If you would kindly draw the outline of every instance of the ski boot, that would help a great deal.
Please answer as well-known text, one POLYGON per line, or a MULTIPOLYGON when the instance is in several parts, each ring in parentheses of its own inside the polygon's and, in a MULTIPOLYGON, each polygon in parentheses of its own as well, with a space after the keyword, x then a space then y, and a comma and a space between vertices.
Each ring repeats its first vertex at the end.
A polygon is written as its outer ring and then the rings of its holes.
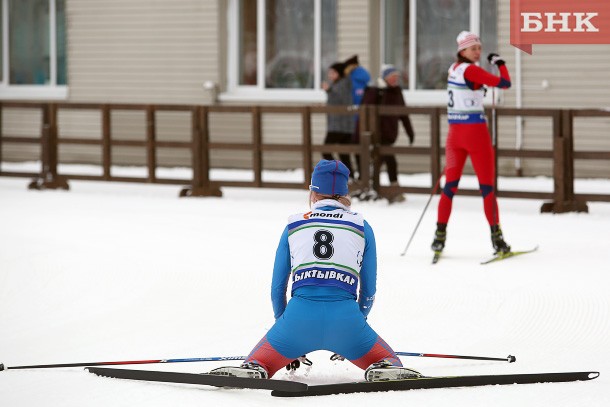
POLYGON ((365 372, 365 380, 372 382, 377 381, 398 380, 420 378, 422 374, 412 369, 392 365, 389 361, 383 359, 382 361, 374 363, 367 368, 365 372))
POLYGON ((494 254, 506 254, 510 252, 511 248, 504 240, 503 236, 502 231, 499 225, 491 226, 491 239, 493 247, 495 251, 494 254))
POLYGON ((431 243, 431 248, 434 253, 432 264, 436 264, 440 258, 443 249, 444 249, 446 238, 446 224, 441 223, 437 223, 437 230, 435 231, 435 235, 432 245, 431 243))
POLYGON ((264 368, 257 364, 249 362, 250 363, 244 363, 240 366, 231 366, 221 367, 214 369, 206 374, 217 375, 239 377, 245 378, 264 379, 268 379, 268 374, 264 368))
POLYGON ((439 223, 437 223, 437 230, 435 231, 435 235, 431 248, 434 252, 440 252, 444 249, 446 238, 446 230, 447 224, 439 223))

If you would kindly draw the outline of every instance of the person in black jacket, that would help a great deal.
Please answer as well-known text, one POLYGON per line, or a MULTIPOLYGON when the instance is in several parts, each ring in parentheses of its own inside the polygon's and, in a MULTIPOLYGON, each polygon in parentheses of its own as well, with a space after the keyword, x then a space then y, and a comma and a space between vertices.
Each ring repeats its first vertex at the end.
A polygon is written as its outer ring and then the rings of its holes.
MULTIPOLYGON (((343 63, 338 62, 331 65, 328 70, 328 78, 329 82, 322 82, 321 88, 326 91, 327 97, 327 105, 332 106, 352 106, 352 82, 344 75, 345 67, 343 63)), ((324 144, 351 144, 352 135, 354 127, 354 115, 336 114, 329 113, 327 116, 327 131, 324 144)), ((353 170, 349 153, 341 153, 338 157, 348 169, 352 178, 353 170)), ((322 157, 327 160, 334 160, 333 154, 329 153, 323 153, 322 157)))
MULTIPOLYGON (((405 106, 406 104, 402 94, 402 89, 399 84, 400 77, 400 73, 393 65, 384 65, 376 87, 368 87, 365 91, 362 103, 365 104, 388 105, 405 106)), ((398 134, 398 122, 401 122, 408 137, 410 145, 413 144, 415 135, 408 115, 390 115, 380 116, 380 143, 383 145, 393 145, 396 141, 398 134)), ((398 172, 397 161, 394 154, 380 156, 381 163, 386 165, 389 179, 391 187, 398 188, 398 172)), ((390 203, 402 202, 406 199, 402 193, 392 193, 387 197, 390 203)))

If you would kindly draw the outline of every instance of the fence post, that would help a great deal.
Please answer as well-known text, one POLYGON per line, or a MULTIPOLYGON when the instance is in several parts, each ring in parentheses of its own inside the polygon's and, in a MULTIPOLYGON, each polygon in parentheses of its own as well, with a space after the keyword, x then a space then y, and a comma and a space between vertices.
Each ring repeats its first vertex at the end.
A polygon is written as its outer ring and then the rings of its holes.
POLYGON ((111 157, 112 153, 111 140, 111 119, 110 108, 108 104, 104 104, 102 107, 102 158, 103 174, 104 180, 109 181, 111 178, 111 165, 112 161, 111 157))
POLYGON ((360 150, 356 157, 359 175, 359 189, 366 190, 370 187, 370 156, 371 134, 369 123, 370 118, 369 116, 370 106, 366 105, 360 105, 358 114, 359 138, 358 142, 359 144, 360 150))
POLYGON ((369 155, 372 162, 372 189, 379 194, 380 188, 381 156, 380 158, 379 148, 381 141, 381 127, 380 110, 379 105, 371 105, 369 108, 369 130, 371 135, 370 140, 369 155))
POLYGON ((432 180, 431 180, 433 188, 437 181, 441 176, 441 156, 440 133, 440 120, 441 108, 433 108, 430 119, 431 121, 430 126, 431 148, 431 170, 432 180))
POLYGON ((576 212, 588 212, 588 207, 586 203, 575 199, 573 185, 574 187, 574 158, 573 135, 573 119, 571 110, 558 110, 553 117, 553 146, 554 158, 553 162, 554 194, 553 201, 544 203, 540 209, 542 213, 549 212, 555 213, 576 212))
POLYGON ((301 115, 302 119, 302 131, 303 165, 305 188, 309 188, 308 187, 310 183, 309 177, 313 171, 312 162, 313 158, 312 147, 312 137, 311 114, 311 108, 307 106, 302 107, 301 115))
POLYGON ((179 197, 189 197, 193 196, 200 197, 211 196, 222 197, 222 191, 217 187, 212 187, 210 182, 209 175, 210 166, 209 159, 209 112, 207 107, 203 106, 196 106, 191 110, 192 134, 192 138, 191 149, 193 177, 191 186, 180 190, 179 197))
POLYGON ((252 150, 253 157, 254 183, 256 187, 262 187, 263 156, 262 149, 262 117, 261 108, 258 106, 253 106, 251 110, 252 118, 252 134, 253 152, 252 150))
POLYGON ((42 107, 43 111, 43 120, 41 132, 41 150, 42 170, 40 176, 32 180, 28 186, 28 189, 35 189, 39 190, 46 189, 63 189, 68 190, 69 188, 66 178, 57 174, 58 148, 57 125, 57 107, 55 103, 48 103, 42 107))
POLYGON ((154 105, 148 105, 146 109, 146 124, 147 128, 146 139, 147 162, 148 182, 154 183, 156 179, 156 122, 156 114, 154 105))

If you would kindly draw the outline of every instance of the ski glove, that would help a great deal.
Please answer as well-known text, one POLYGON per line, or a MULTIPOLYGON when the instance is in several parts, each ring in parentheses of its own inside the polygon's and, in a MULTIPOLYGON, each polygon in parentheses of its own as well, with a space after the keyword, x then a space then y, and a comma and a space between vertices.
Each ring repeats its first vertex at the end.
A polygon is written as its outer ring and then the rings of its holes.
POLYGON ((487 58, 488 62, 493 65, 500 66, 505 65, 505 62, 498 54, 494 53, 490 53, 487 58))
POLYGON ((313 362, 310 361, 306 356, 305 354, 286 365, 286 369, 289 371, 295 371, 300 367, 301 363, 307 366, 312 366, 313 362))

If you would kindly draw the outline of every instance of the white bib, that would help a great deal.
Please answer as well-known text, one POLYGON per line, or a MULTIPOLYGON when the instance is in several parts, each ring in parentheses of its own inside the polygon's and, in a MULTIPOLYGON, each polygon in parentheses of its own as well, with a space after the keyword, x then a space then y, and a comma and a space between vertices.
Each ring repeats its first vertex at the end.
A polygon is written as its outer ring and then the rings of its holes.
POLYGON ((293 290, 305 285, 332 286, 339 287, 357 296, 357 290, 365 243, 364 234, 364 220, 361 215, 341 208, 326 211, 313 208, 311 212, 296 214, 289 217, 288 224, 288 239, 291 257, 292 286, 293 290))
POLYGON ((473 90, 468 87, 464 75, 464 71, 472 64, 468 63, 456 63, 451 66, 448 71, 448 120, 450 124, 461 124, 482 123, 486 123, 484 112, 483 101, 485 92, 483 88, 477 90, 473 90))

